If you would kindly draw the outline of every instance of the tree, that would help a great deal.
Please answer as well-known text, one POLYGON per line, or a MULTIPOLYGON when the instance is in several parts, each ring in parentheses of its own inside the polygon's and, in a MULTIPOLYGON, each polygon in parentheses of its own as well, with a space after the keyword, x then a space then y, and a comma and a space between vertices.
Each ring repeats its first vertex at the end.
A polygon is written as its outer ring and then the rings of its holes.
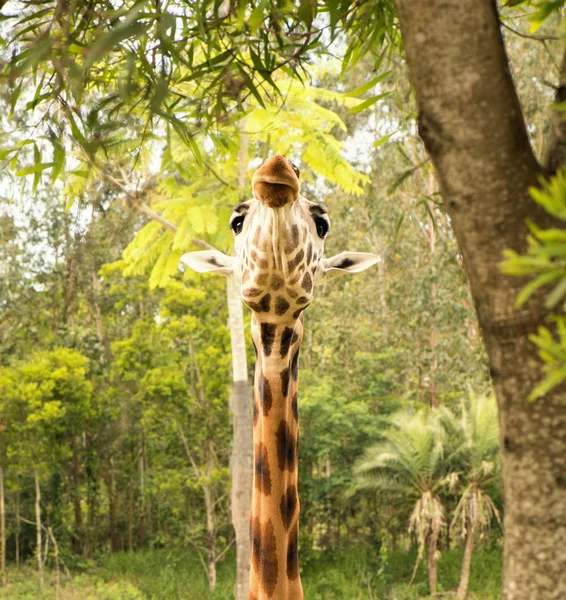
MULTIPOLYGON (((397 0, 401 30, 419 110, 419 132, 434 163, 443 198, 461 250, 488 356, 499 407, 505 499, 504 599, 559 598, 566 594, 566 555, 559 537, 566 526, 566 493, 562 476, 566 451, 566 406, 563 387, 557 387, 535 402, 527 399, 541 378, 542 365, 528 336, 545 320, 544 298, 535 295, 521 309, 514 304, 523 282, 502 275, 499 266, 505 249, 524 252, 528 219, 541 228, 553 221, 532 200, 528 191, 545 171, 533 154, 507 60, 495 3, 491 0, 450 2, 397 0)), ((553 161, 560 153, 561 143, 549 146, 553 161)))
POLYGON ((459 521, 462 536, 465 540, 461 577, 457 592, 457 598, 464 599, 467 593, 475 535, 489 528, 494 518, 500 523, 500 517, 495 501, 499 491, 500 463, 499 438, 499 430, 497 422, 497 406, 494 398, 475 394, 470 390, 467 398, 461 402, 459 415, 444 406, 440 410, 440 420, 447 433, 447 460, 451 465, 451 474, 450 483, 458 489, 459 499, 452 521, 452 527, 459 521))
POLYGON ((356 489, 372 490, 387 495, 398 503, 400 510, 409 521, 409 532, 414 532, 418 542, 418 554, 413 573, 413 580, 420 561, 426 548, 430 594, 436 596, 438 548, 439 533, 445 524, 445 511, 441 497, 441 489, 445 486, 446 468, 443 458, 445 439, 435 413, 421 411, 413 415, 403 412, 396 414, 391 421, 391 427, 383 433, 384 440, 368 449, 354 468, 357 475, 356 489))

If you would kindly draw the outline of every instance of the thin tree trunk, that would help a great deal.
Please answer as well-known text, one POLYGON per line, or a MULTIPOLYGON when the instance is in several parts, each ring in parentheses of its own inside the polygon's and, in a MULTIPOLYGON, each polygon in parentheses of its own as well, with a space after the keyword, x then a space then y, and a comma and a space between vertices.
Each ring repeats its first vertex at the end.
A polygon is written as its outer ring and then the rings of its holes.
POLYGON ((134 517, 134 490, 132 480, 130 480, 128 491, 128 550, 131 554, 133 551, 133 539, 134 517))
MULTIPOLYGON (((236 540, 237 570, 235 596, 237 600, 248 600, 250 561, 249 521, 250 516, 253 472, 253 433, 251 407, 253 394, 248 378, 245 342, 243 310, 239 285, 230 277, 227 281, 227 296, 232 357, 233 387, 230 398, 233 426, 233 439, 231 459, 232 484, 231 489, 231 514, 236 540)), ((245 119, 240 124, 240 140, 238 186, 244 192, 247 182, 248 152, 248 137, 245 131, 245 119)))
POLYGON ((215 590, 217 578, 216 575, 216 548, 215 550, 216 533, 214 509, 214 501, 212 491, 207 483, 204 488, 205 505, 206 509, 208 544, 208 578, 209 588, 211 592, 215 590))
POLYGON ((83 550, 82 535, 82 514, 80 492, 80 462, 77 437, 74 435, 72 442, 71 474, 72 482, 72 493, 74 513, 74 530, 73 549, 76 554, 81 555, 83 550))
POLYGON ((106 479, 106 483, 108 492, 109 512, 109 522, 110 544, 110 548, 112 553, 118 552, 120 549, 119 537, 117 527, 117 504, 113 460, 111 457, 108 464, 108 473, 106 479))
POLYGON ((461 577, 456 596, 459 600, 465 599, 468 588, 471 564, 474 542, 474 532, 471 527, 469 527, 467 533, 463 558, 462 565, 461 577))
POLYGON ((142 549, 145 535, 145 463, 144 459, 145 449, 145 444, 143 432, 140 443, 140 448, 138 452, 138 467, 140 486, 140 492, 138 504, 139 510, 138 518, 137 539, 137 547, 142 549))
POLYGON ((430 594, 433 598, 437 596, 437 557, 438 535, 439 534, 431 533, 427 541, 427 561, 429 584, 430 594))
POLYGON ((57 542, 52 532, 51 527, 48 527, 47 531, 53 543, 54 548, 54 552, 56 572, 56 600, 59 600, 60 596, 60 583, 61 579, 60 577, 59 550, 57 542))
POLYGON ((0 550, 1 554, 0 561, 0 568, 2 575, 2 586, 7 586, 6 567, 6 531, 5 508, 4 483, 4 468, 0 464, 0 541, 0 550))
POLYGON ((19 568, 20 564, 20 516, 19 512, 20 506, 20 492, 17 490, 15 498, 15 518, 16 522, 15 529, 15 543, 16 563, 16 567, 19 568))
POLYGON ((35 505, 36 527, 36 551, 40 586, 40 590, 43 591, 44 585, 44 577, 42 553, 42 535, 41 512, 41 494, 38 470, 37 467, 34 471, 35 493, 35 505))

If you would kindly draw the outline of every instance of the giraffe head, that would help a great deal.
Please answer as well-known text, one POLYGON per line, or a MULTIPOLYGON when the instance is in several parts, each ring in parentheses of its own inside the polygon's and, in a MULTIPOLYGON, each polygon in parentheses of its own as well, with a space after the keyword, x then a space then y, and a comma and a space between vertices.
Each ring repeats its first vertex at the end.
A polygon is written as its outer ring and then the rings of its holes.
POLYGON ((236 278, 242 285, 242 301, 259 316, 275 316, 281 320, 296 320, 300 314, 312 301, 315 286, 341 275, 360 272, 377 263, 381 259, 372 253, 344 252, 330 258, 324 258, 324 240, 331 226, 326 209, 321 205, 308 200, 300 194, 299 169, 282 155, 275 155, 264 161, 252 178, 253 198, 236 206, 229 222, 235 238, 235 257, 230 257, 216 250, 188 253, 181 258, 182 262, 197 271, 215 273, 236 278))

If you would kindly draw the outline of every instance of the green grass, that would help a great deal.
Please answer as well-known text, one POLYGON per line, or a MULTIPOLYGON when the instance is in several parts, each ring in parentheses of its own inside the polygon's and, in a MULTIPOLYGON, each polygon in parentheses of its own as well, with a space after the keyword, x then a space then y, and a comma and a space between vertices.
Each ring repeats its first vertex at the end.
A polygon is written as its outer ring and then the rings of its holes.
MULTIPOLYGON (((80 573, 74 573, 72 579, 63 578, 60 600, 229 600, 233 598, 235 559, 233 553, 218 565, 217 588, 213 594, 209 591, 205 573, 196 555, 192 552, 158 550, 131 554, 123 553, 103 557, 80 573)), ((415 552, 394 551, 380 558, 372 551, 359 549, 334 555, 327 552, 312 556, 302 564, 302 578, 306 600, 413 600, 426 597, 428 593, 425 563, 420 564, 415 583, 408 587, 415 559, 415 552)), ((477 549, 472 564, 469 598, 473 600, 495 600, 501 596, 501 551, 497 549, 477 549)), ((47 572, 44 594, 40 595, 38 577, 30 565, 18 571, 11 567, 8 572, 9 586, 0 590, 0 600, 56 600, 54 574, 47 572)), ((449 592, 458 586, 462 551, 452 550, 442 553, 439 563, 439 592, 449 592)), ((445 593, 442 598, 450 597, 445 593)))

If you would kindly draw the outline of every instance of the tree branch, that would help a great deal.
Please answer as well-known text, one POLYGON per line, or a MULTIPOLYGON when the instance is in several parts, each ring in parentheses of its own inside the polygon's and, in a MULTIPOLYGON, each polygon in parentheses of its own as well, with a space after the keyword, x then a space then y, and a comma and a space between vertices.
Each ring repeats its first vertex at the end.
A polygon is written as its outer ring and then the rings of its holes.
MULTIPOLYGON (((547 152, 545 163, 548 170, 552 173, 556 171, 560 166, 566 163, 566 124, 565 113, 562 111, 555 110, 552 119, 551 129, 549 137, 547 152)), ((565 47, 560 68, 559 83, 556 89, 555 100, 556 104, 566 102, 566 45, 565 47)))
MULTIPOLYGON (((126 197, 129 205, 156 222, 160 223, 163 227, 173 232, 177 232, 177 226, 167 220, 158 213, 154 211, 146 204, 142 201, 139 194, 132 193, 125 185, 105 170, 97 167, 91 161, 91 165, 94 166, 105 181, 110 184, 126 197)), ((202 240, 198 238, 192 238, 190 243, 204 250, 209 250, 214 248, 202 240)))

